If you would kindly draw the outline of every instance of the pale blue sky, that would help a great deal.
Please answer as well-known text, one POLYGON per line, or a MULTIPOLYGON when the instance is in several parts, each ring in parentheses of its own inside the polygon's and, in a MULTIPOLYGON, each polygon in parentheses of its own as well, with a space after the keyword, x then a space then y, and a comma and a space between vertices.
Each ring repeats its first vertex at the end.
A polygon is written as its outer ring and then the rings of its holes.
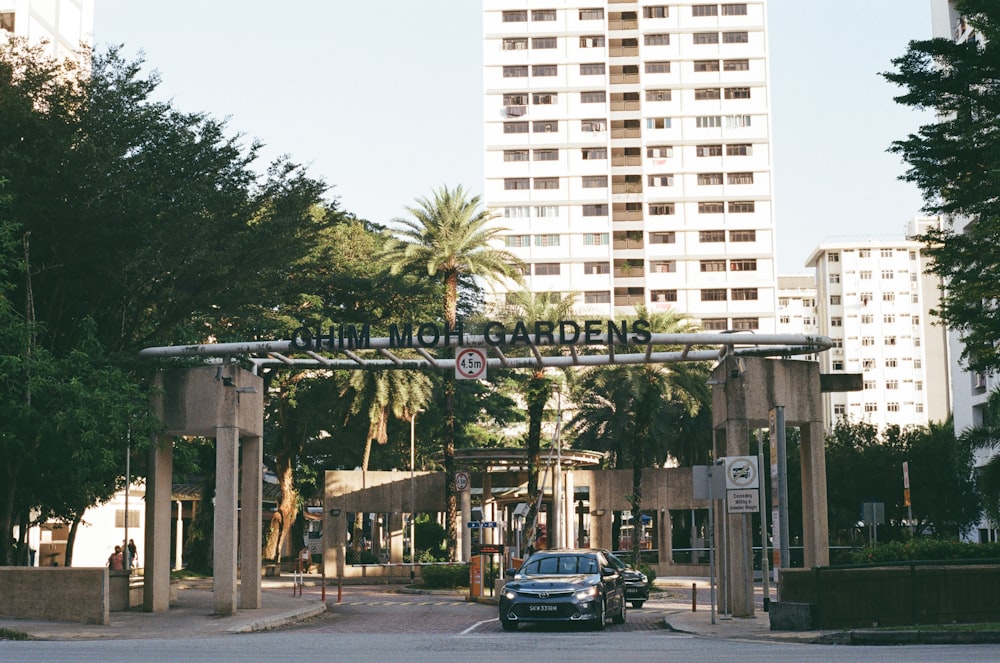
MULTIPOLYGON (((404 0, 348 2, 325 0, 287 0, 281 3, 247 0, 96 0, 95 45, 123 44, 131 57, 143 52, 149 66, 161 73, 161 95, 172 99, 177 108, 229 118, 230 129, 266 143, 265 156, 286 154, 332 185, 343 209, 382 224, 405 214, 404 207, 442 185, 461 185, 478 194, 482 191, 482 84, 481 3, 474 0, 404 0)), ((827 236, 900 235, 923 203, 915 187, 897 180, 905 166, 885 148, 931 118, 900 107, 891 100, 897 90, 878 76, 911 40, 930 37, 930 0, 768 0, 778 264, 779 273, 801 273, 806 256, 827 236)))

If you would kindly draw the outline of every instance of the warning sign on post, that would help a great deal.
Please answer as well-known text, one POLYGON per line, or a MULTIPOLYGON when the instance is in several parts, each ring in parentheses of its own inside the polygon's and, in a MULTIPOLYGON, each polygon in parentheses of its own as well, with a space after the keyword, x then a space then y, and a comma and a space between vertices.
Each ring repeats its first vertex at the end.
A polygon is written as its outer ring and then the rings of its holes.
POLYGON ((731 489, 727 491, 727 512, 731 514, 738 513, 756 513, 760 510, 758 489, 731 489))
POLYGON ((486 378, 487 368, 487 361, 485 349, 474 347, 466 347, 458 350, 456 354, 455 367, 455 375, 456 379, 482 379, 486 378))

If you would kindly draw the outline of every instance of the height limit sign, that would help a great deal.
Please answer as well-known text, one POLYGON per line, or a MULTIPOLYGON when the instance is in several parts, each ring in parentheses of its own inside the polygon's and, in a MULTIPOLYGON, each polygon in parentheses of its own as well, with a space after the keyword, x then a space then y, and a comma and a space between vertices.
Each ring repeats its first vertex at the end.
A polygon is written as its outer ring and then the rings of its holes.
POLYGON ((472 347, 468 347, 459 349, 456 354, 455 367, 455 375, 456 379, 486 379, 487 367, 486 353, 484 349, 472 347))

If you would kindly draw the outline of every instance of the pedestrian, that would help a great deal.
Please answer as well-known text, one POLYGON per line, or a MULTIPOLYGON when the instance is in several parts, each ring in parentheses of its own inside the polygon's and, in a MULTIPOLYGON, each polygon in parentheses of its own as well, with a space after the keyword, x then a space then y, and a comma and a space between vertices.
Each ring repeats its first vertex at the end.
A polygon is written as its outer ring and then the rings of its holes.
POLYGON ((133 539, 129 538, 127 546, 128 556, 128 569, 139 568, 137 552, 137 547, 133 539))
POLYGON ((123 570, 123 555, 121 546, 116 545, 113 552, 108 559, 108 566, 111 571, 119 571, 123 570))

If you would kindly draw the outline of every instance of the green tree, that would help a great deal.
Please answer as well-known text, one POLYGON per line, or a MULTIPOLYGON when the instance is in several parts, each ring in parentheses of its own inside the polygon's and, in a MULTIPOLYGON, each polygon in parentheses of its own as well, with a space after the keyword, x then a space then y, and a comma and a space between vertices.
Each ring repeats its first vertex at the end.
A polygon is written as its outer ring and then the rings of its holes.
MULTIPOLYGON (((433 197, 418 199, 416 206, 406 208, 412 218, 396 220, 402 227, 397 233, 397 241, 386 251, 392 274, 419 274, 444 283, 443 310, 444 320, 450 329, 456 329, 460 283, 465 279, 479 278, 493 280, 503 277, 516 281, 520 280, 522 262, 507 250, 495 248, 503 229, 492 224, 494 214, 481 208, 479 196, 470 196, 459 186, 452 190, 444 187, 434 192, 433 197)), ((448 526, 449 555, 454 559, 457 536, 456 526, 457 506, 454 478, 455 470, 455 378, 446 376, 444 384, 445 406, 442 446, 444 453, 445 492, 448 526)))
POLYGON ((1000 523, 1000 390, 995 389, 990 394, 983 412, 983 421, 979 424, 969 428, 961 433, 960 439, 970 450, 989 452, 990 456, 989 460, 977 468, 975 480, 977 491, 980 497, 985 515, 994 524, 1000 523))
POLYGON ((936 314, 963 339, 962 357, 972 371, 986 371, 1000 369, 1000 316, 995 285, 1000 276, 1000 135, 997 131, 997 115, 1000 93, 996 82, 1000 77, 1000 6, 992 0, 960 0, 956 9, 969 20, 979 37, 958 43, 951 39, 913 40, 904 55, 893 60, 895 69, 883 76, 905 90, 895 100, 914 109, 934 111, 934 121, 920 127, 917 132, 893 143, 889 151, 901 155, 909 167, 902 179, 917 184, 924 196, 926 212, 947 215, 952 221, 945 228, 931 230, 922 236, 930 262, 929 271, 943 279, 947 286, 936 314))

